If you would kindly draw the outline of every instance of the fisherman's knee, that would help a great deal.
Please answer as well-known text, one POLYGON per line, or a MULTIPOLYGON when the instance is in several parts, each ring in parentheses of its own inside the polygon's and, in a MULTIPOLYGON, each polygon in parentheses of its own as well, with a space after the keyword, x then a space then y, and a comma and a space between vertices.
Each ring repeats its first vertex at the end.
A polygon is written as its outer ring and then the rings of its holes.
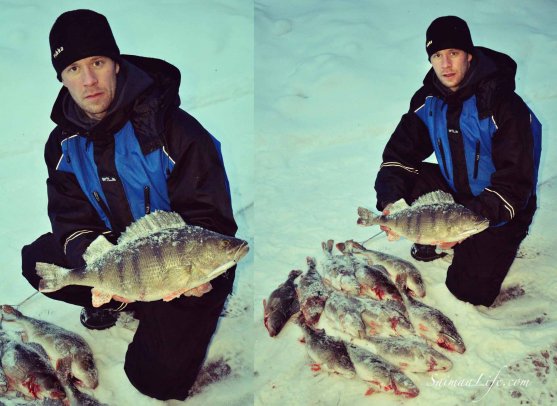
MULTIPOLYGON (((152 358, 149 360, 145 357, 137 359, 129 359, 127 354, 124 369, 129 380, 138 391, 147 396, 161 400, 185 400, 196 379, 199 368, 199 365, 191 365, 186 361, 180 359, 180 354, 175 354, 174 363, 163 362, 152 358)), ((168 361, 168 356, 164 358, 168 361)))
POLYGON ((474 305, 479 305, 490 306, 495 300, 500 291, 503 279, 499 278, 482 277, 476 274, 467 274, 465 270, 449 267, 445 284, 451 293, 459 300, 470 303, 474 305))

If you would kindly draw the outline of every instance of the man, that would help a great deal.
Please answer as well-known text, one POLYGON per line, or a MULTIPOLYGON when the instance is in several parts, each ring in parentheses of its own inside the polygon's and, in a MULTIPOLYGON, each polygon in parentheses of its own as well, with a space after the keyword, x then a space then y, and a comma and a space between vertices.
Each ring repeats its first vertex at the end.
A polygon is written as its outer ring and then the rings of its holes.
MULTIPOLYGON (((409 112, 404 115, 384 150, 382 164, 375 183, 378 210, 389 210, 391 203, 403 198, 410 204, 419 196, 434 190, 441 190, 451 193, 456 201, 491 221, 488 229, 457 244, 441 243, 443 249, 454 248, 454 258, 447 272, 446 286, 459 299, 477 305, 490 306, 498 295, 502 283, 515 257, 520 243, 526 236, 536 208, 536 187, 541 145, 541 125, 520 97, 514 92, 516 64, 509 56, 486 48, 474 46, 466 21, 454 16, 439 17, 431 23, 426 34, 426 49, 432 68, 411 100, 409 112), (439 165, 422 162, 434 152, 439 165)), ((415 259, 425 261, 433 260, 445 254, 436 252, 436 247, 414 244, 411 253, 415 259)))
MULTIPOLYGON (((49 32, 52 63, 63 85, 50 116, 57 125, 46 143, 45 158, 48 169, 48 211, 53 230, 22 250, 23 274, 36 289, 40 280, 35 271, 36 261, 52 263, 76 269, 84 264, 82 256, 89 244, 101 234, 114 242, 130 223, 155 210, 176 211, 188 223, 233 236, 237 229, 232 212, 227 179, 217 142, 195 119, 179 108, 180 73, 175 67, 161 60, 121 54, 105 16, 89 10, 77 10, 62 13, 49 32)), ((235 268, 225 274, 171 301, 125 303, 125 298, 115 298, 99 310, 91 309, 91 291, 89 287, 69 286, 46 296, 84 307, 80 319, 87 328, 102 329, 114 326, 119 310, 133 310, 139 326, 126 354, 125 371, 132 384, 145 395, 160 399, 185 399, 197 375, 226 299, 232 288, 235 268)))

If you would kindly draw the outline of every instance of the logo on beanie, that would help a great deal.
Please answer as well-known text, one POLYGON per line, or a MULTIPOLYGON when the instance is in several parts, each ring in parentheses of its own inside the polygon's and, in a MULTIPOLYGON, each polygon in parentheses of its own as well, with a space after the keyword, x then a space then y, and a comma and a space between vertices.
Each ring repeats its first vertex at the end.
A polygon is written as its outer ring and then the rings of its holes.
POLYGON ((431 40, 429 40, 426 45, 426 48, 430 46, 431 45, 433 41, 431 40))
POLYGON ((56 49, 53 55, 53 58, 57 58, 61 52, 62 53, 64 50, 64 48, 62 47, 60 47, 56 49))

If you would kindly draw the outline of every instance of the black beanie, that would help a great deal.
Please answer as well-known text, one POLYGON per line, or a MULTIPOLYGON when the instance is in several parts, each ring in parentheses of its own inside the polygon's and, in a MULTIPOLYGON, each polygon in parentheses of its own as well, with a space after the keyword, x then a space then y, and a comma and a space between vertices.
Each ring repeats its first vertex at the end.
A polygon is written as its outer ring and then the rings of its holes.
POLYGON ((106 56, 117 61, 120 52, 113 35, 106 17, 91 10, 82 9, 65 12, 58 17, 51 29, 49 38, 52 64, 57 73, 58 80, 61 80, 61 72, 72 63, 81 59, 93 56, 106 56))
POLYGON ((435 53, 440 50, 452 48, 462 50, 468 53, 473 53, 474 47, 469 29, 466 22, 461 18, 454 16, 445 16, 435 19, 429 26, 426 33, 426 51, 428 55, 428 59, 435 53))

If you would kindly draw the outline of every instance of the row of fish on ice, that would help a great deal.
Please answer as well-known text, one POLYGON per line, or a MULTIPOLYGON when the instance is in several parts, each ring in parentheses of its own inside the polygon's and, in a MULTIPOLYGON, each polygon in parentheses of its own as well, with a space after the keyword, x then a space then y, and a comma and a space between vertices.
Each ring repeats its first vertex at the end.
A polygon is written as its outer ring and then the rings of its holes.
MULTIPOLYGON (((308 269, 305 273, 298 270, 291 271, 287 280, 271 293, 269 299, 264 302, 264 323, 271 336, 276 336, 293 315, 303 331, 308 354, 315 363, 311 366, 315 370, 326 370, 351 378, 357 376, 370 386, 369 392, 390 392, 408 397, 416 397, 420 390, 404 372, 421 373, 450 370, 452 363, 441 351, 465 353, 465 345, 452 321, 440 311, 415 299, 425 297, 425 287, 420 272, 412 263, 386 253, 370 250, 351 240, 336 245, 341 254, 333 254, 333 240, 322 244, 325 257, 318 271, 317 260, 307 257, 308 269)), ((419 243, 430 244, 460 241, 485 229, 489 222, 455 202, 451 196, 439 190, 421 197, 409 207, 404 201, 396 202, 388 214, 376 215, 364 208, 358 208, 360 226, 385 225, 397 234, 419 243)))

